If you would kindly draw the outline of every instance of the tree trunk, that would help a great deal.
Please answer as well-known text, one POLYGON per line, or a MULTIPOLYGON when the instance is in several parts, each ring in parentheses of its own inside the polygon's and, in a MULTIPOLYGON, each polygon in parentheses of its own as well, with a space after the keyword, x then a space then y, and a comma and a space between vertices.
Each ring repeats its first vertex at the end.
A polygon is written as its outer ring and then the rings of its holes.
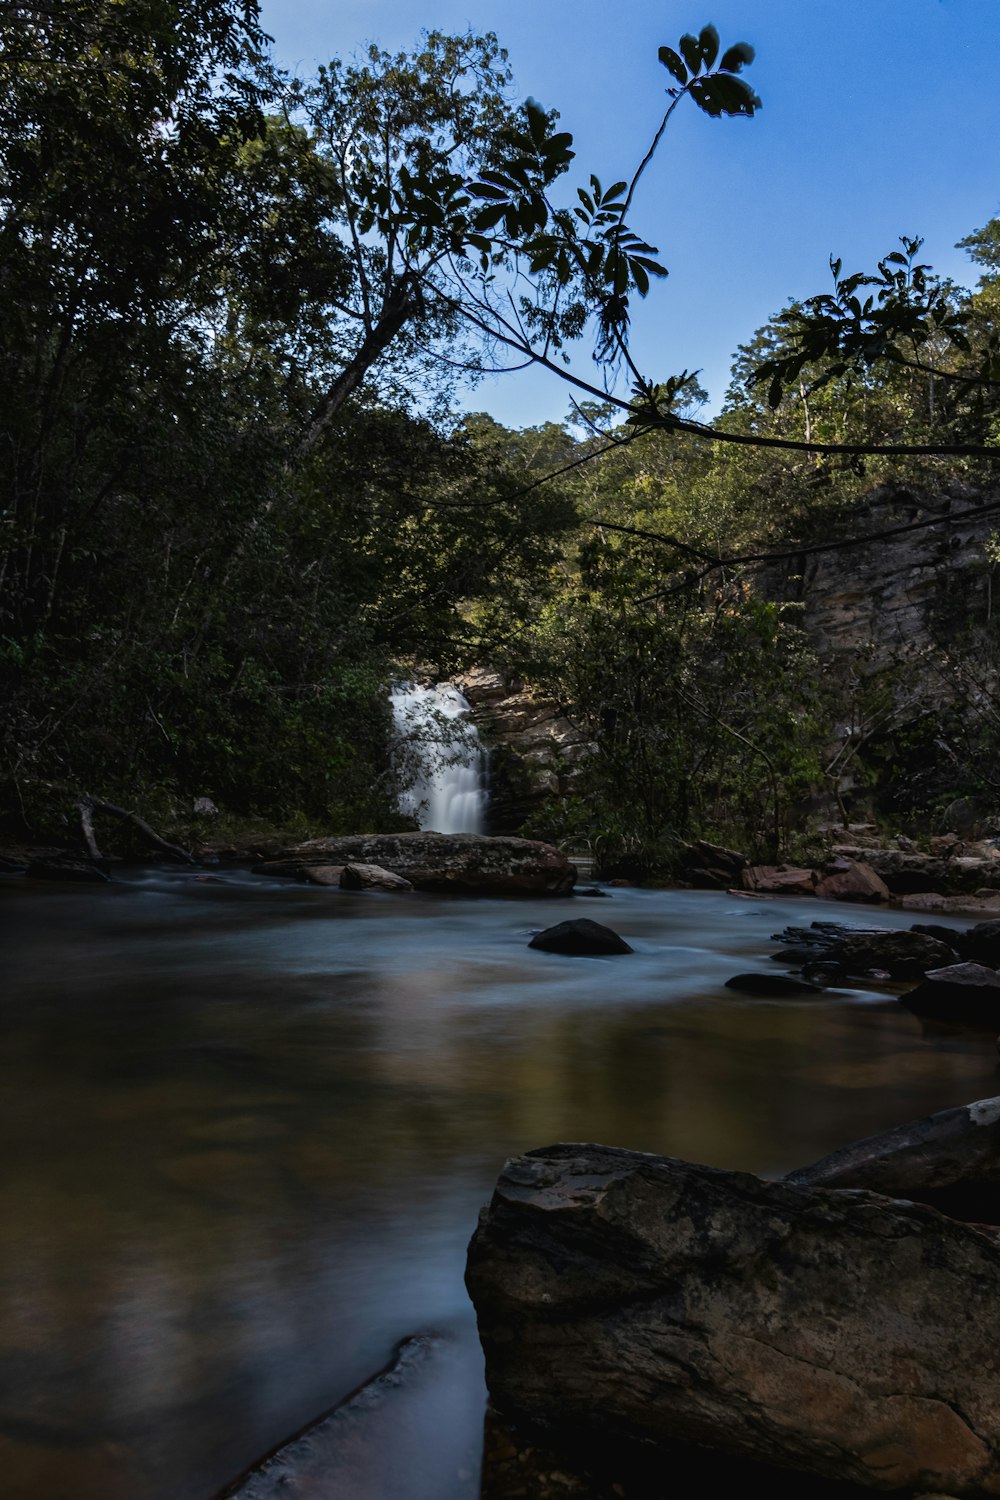
POLYGON ((313 450, 346 400, 357 390, 366 375, 410 318, 414 316, 421 306, 419 293, 412 277, 404 276, 395 281, 384 302, 378 319, 366 334, 357 352, 331 386, 312 414, 298 450, 298 459, 303 459, 313 450))

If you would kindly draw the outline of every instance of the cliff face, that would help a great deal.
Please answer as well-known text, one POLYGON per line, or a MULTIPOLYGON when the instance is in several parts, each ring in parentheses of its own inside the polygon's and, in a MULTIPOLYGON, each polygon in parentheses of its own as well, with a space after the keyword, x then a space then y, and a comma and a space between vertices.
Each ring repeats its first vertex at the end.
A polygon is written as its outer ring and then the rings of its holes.
MULTIPOLYGON (((985 648, 995 606, 993 596, 996 568, 987 554, 988 539, 1000 526, 1000 491, 974 492, 956 487, 933 495, 890 489, 876 491, 842 528, 849 542, 832 550, 803 551, 785 562, 764 565, 758 585, 766 597, 803 604, 802 624, 825 663, 869 675, 945 651, 985 648), (870 533, 890 533, 868 540, 870 533)), ((940 701, 947 688, 930 671, 921 686, 930 701, 940 701)))
POLYGON ((837 706, 829 748, 831 805, 806 809, 815 815, 851 812, 854 817, 934 813, 942 830, 995 819, 1000 783, 993 770, 1000 717, 1000 589, 994 601, 996 570, 989 543, 1000 526, 1000 490, 974 491, 955 484, 931 494, 884 487, 832 528, 830 540, 761 567, 756 586, 768 599, 801 604, 800 624, 812 642, 837 706))
POLYGON ((524 691, 522 685, 486 668, 477 668, 456 679, 472 708, 475 722, 490 752, 490 826, 494 833, 517 829, 542 801, 570 793, 575 771, 590 748, 584 733, 564 714, 558 704, 524 691))

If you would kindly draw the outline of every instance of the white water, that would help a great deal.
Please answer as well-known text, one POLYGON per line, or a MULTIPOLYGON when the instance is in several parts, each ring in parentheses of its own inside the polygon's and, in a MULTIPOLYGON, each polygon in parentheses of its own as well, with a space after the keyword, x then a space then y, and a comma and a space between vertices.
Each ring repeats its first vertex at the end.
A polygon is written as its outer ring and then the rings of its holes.
POLYGON ((398 743, 396 760, 404 781, 399 810, 417 819, 419 829, 444 833, 483 833, 486 825, 488 759, 476 728, 470 718, 470 704, 453 683, 424 686, 410 682, 395 682, 390 697, 398 743))

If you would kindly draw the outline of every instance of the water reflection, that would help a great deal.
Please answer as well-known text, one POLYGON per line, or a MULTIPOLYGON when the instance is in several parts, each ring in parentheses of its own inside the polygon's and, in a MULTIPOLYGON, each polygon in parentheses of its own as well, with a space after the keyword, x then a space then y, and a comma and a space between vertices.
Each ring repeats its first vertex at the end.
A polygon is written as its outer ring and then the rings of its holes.
MULTIPOLYGON (((506 1155, 557 1140, 595 1140, 774 1174, 890 1123, 996 1092, 992 1037, 929 1034, 888 996, 836 991, 809 1001, 752 1001, 722 988, 731 973, 766 964, 770 934, 804 918, 799 902, 747 903, 709 893, 620 892, 600 912, 637 950, 631 958, 570 960, 527 950, 529 932, 567 915, 567 903, 477 902, 271 886, 248 877, 215 887, 160 875, 99 889, 37 891, 11 878, 0 883, 8 988, 0 1007, 0 1361, 0 1462, 10 1500, 200 1500, 381 1367, 400 1338, 423 1329, 443 1335, 462 1377, 439 1393, 436 1421, 423 1424, 431 1447, 443 1425, 459 1453, 475 1444, 483 1397, 473 1322, 461 1282, 466 1242, 506 1155)), ((425 1500, 418 1463, 385 1468, 372 1500, 425 1500)), ((456 1460, 450 1494, 438 1468, 426 1500, 466 1500, 468 1469, 456 1460)), ((886 925, 910 926, 908 914, 889 914, 886 925)))

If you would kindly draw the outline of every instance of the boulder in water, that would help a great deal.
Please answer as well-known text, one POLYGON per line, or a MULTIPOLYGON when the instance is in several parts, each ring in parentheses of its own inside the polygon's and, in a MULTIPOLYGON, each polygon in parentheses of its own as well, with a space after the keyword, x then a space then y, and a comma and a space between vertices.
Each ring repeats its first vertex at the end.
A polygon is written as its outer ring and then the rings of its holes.
POLYGON ((990 1234, 924 1206, 868 1192, 805 1187, 609 1147, 564 1143, 509 1160, 469 1247, 466 1280, 475 1305, 492 1401, 503 1417, 539 1432, 573 1464, 602 1447, 671 1473, 676 1443, 868 1489, 978 1496, 1000 1493, 1000 1407, 996 1400, 996 1328, 1000 1322, 1000 1247, 990 1234))
POLYGON ((917 1015, 944 1021, 987 1026, 995 1031, 1000 1027, 1000 972, 973 961, 928 971, 919 985, 902 997, 903 1003, 917 1015))
POLYGON ((633 949, 613 930, 588 918, 581 918, 561 922, 536 934, 529 943, 529 947, 558 954, 578 956, 597 956, 633 953, 633 949))

